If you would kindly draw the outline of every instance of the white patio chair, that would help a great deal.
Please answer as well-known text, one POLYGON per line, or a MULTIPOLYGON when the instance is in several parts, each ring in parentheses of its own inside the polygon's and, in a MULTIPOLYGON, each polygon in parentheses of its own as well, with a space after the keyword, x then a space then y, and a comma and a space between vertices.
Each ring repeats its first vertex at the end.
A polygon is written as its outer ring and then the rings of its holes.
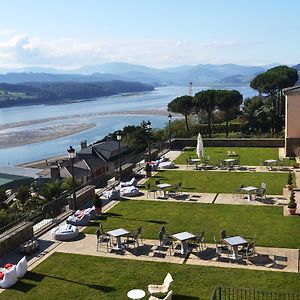
MULTIPOLYGON (((171 284, 173 281, 173 279, 170 273, 169 272, 166 276, 162 285, 150 284, 148 286, 148 290, 150 294, 165 294, 169 292, 169 288, 171 284)), ((166 299, 172 299, 170 298, 163 298, 166 299)), ((158 299, 154 297, 153 297, 153 299, 158 299)))
POLYGON ((158 298, 154 296, 150 296, 149 300, 171 300, 172 298, 173 291, 171 291, 173 290, 169 291, 167 295, 163 298, 158 298))

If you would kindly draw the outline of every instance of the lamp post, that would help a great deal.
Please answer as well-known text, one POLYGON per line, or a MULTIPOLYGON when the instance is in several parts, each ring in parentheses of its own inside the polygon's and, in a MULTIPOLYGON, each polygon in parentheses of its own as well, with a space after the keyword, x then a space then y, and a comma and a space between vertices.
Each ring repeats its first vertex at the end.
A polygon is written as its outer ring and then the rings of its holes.
POLYGON ((71 161, 72 179, 73 197, 72 209, 76 210, 76 196, 75 185, 74 168, 74 160, 76 157, 76 152, 75 150, 71 145, 69 149, 67 149, 69 160, 71 161))
POLYGON ((170 113, 168 116, 169 124, 169 128, 168 126, 169 130, 169 149, 171 149, 171 124, 172 116, 170 113))
POLYGON ((148 120, 147 124, 146 122, 147 127, 147 131, 148 143, 148 162, 150 162, 151 153, 150 144, 150 136, 151 126, 151 122, 148 120))
POLYGON ((121 153, 120 149, 121 149, 120 145, 122 138, 121 134, 119 131, 116 136, 116 138, 118 142, 118 161, 119 175, 118 173, 119 177, 118 179, 121 181, 121 171, 122 173, 121 166, 121 162, 120 153, 121 153))

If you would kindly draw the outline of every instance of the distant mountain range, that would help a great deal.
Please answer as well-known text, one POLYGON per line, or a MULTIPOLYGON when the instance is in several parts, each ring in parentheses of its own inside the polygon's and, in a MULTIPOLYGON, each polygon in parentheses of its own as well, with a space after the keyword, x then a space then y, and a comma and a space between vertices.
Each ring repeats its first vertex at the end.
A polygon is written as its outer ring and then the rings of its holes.
POLYGON ((169 85, 185 85, 191 82, 196 85, 244 85, 249 83, 253 77, 273 66, 249 66, 232 64, 214 65, 210 64, 190 65, 162 69, 152 68, 140 65, 118 62, 112 62, 98 65, 84 66, 74 70, 64 70, 52 68, 34 67, 29 67, 18 69, 0 69, 0 82, 7 83, 40 82, 105 82, 115 80, 140 82, 150 84, 154 86, 169 85))

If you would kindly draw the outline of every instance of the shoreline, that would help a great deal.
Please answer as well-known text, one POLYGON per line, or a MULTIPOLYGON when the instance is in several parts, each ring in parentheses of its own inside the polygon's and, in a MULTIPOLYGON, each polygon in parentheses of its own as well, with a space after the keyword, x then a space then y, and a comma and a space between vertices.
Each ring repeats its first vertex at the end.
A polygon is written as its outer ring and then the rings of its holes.
POLYGON ((70 135, 89 129, 96 125, 93 123, 83 123, 79 124, 69 124, 57 125, 41 128, 29 130, 23 130, 8 132, 0 133, 0 140, 2 141, 0 145, 0 149, 10 148, 19 146, 41 142, 56 139, 70 135))
POLYGON ((77 118, 88 118, 100 116, 115 115, 141 115, 148 114, 162 116, 166 115, 167 116, 169 112, 168 112, 166 108, 164 109, 146 109, 134 110, 115 112, 99 112, 95 113, 75 114, 71 115, 54 117, 37 119, 33 120, 24 121, 8 123, 0 125, 0 131, 9 129, 38 124, 46 123, 52 121, 61 120, 65 120, 77 118))
MULTIPOLYGON (((73 120, 74 118, 86 120, 88 118, 100 116, 117 115, 148 115, 167 116, 169 112, 165 109, 141 109, 139 110, 135 110, 116 112, 102 112, 82 114, 76 114, 65 116, 54 117, 9 123, 0 125, 0 140, 2 141, 0 144, 0 149, 4 149, 47 141, 56 139, 84 131, 93 127, 96 126, 94 123, 64 124, 47 126, 34 129, 20 129, 23 127, 32 125, 45 123, 58 120, 73 120), (17 130, 7 130, 15 128, 17 130)), ((175 117, 180 115, 174 114, 175 117)))

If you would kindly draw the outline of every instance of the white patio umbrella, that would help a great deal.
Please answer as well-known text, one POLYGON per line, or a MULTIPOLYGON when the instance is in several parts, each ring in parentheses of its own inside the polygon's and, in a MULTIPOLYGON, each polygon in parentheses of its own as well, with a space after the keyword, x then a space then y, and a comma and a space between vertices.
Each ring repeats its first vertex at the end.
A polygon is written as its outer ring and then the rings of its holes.
POLYGON ((197 146, 196 151, 198 158, 200 158, 204 156, 204 150, 202 137, 199 131, 197 139, 197 146))

